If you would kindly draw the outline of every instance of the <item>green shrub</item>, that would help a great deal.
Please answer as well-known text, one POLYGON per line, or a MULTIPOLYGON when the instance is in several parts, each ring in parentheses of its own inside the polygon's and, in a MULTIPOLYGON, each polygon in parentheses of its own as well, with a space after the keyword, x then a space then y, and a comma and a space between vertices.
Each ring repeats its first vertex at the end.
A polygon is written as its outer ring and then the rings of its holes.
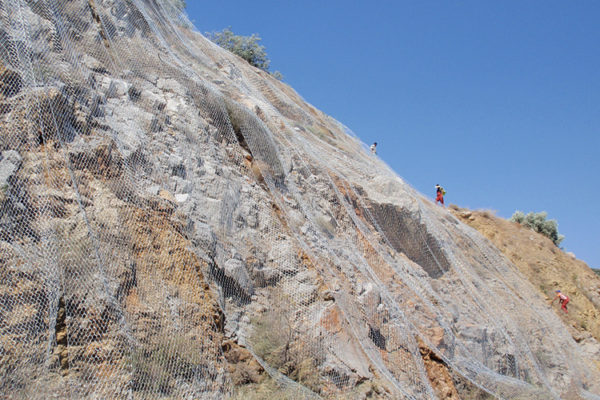
POLYGON ((192 382, 199 373, 206 369, 206 361, 205 350, 202 343, 179 336, 164 333, 157 337, 154 343, 142 345, 134 349, 128 359, 128 365, 132 372, 132 381, 137 391, 158 392, 169 395, 178 384, 192 382))
MULTIPOLYGON (((270 59, 268 57, 264 46, 258 44, 261 40, 260 36, 255 33, 250 36, 235 35, 230 28, 226 28, 219 32, 206 33, 207 37, 216 44, 225 49, 237 55, 245 60, 252 65, 265 71, 269 72, 270 59)), ((278 71, 271 73, 276 79, 283 80, 283 75, 278 71)))
POLYGON ((252 319, 253 331, 249 341, 254 352, 271 366, 275 368, 281 373, 316 393, 320 393, 322 382, 319 373, 319 366, 325 360, 319 356, 322 352, 315 338, 307 337, 300 334, 295 322, 297 306, 292 299, 284 295, 279 294, 273 298, 270 309, 252 319))
POLYGON ((282 81, 284 78, 283 74, 279 71, 270 72, 270 74, 276 79, 282 81))
POLYGON ((269 376, 268 375, 264 382, 257 384, 252 384, 235 387, 231 400, 260 400, 267 399, 290 400, 306 399, 305 393, 300 393, 297 388, 280 384, 269 376))
POLYGON ((267 71, 269 67, 270 61, 268 58, 264 47, 258 43, 262 39, 257 34, 253 34, 250 36, 235 35, 230 28, 226 28, 219 32, 206 33, 209 39, 221 47, 239 56, 254 66, 267 71))
POLYGON ((550 238, 557 247, 564 239, 564 235, 558 234, 558 224, 556 220, 547 220, 547 213, 544 211, 538 213, 530 212, 526 215, 521 211, 516 211, 510 219, 511 221, 516 222, 550 238))

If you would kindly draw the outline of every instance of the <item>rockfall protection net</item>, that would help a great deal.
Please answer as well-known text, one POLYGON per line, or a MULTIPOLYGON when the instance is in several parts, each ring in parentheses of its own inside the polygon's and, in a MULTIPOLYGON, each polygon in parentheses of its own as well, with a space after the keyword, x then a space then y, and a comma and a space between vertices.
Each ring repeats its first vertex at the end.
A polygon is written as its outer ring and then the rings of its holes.
POLYGON ((560 321, 526 280, 488 241, 416 192, 367 150, 349 130, 304 102, 293 90, 208 41, 192 28, 175 0, 94 0, 50 1, 0 0, 0 396, 10 398, 267 398, 274 393, 283 398, 333 398, 365 396, 418 399, 442 396, 423 354, 432 350, 457 389, 491 394, 500 398, 598 398, 598 370, 581 353, 560 321), (253 374, 259 371, 231 355, 238 343, 273 381, 268 393, 253 374), (258 390, 244 393, 244 385, 258 390))

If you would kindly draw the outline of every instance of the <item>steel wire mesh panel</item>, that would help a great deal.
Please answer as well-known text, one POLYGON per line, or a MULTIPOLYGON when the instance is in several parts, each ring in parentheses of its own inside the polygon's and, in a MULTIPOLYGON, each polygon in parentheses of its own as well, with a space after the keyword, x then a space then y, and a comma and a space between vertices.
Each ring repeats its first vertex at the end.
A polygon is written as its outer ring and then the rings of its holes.
POLYGON ((46 1, 1 0, 0 15, 0 396, 8 398, 320 398, 364 397, 421 399, 459 395, 457 389, 490 393, 503 398, 594 397, 598 392, 598 371, 581 354, 561 325, 511 264, 483 238, 429 202, 370 154, 348 129, 310 106, 295 91, 201 37, 173 0, 103 0, 46 1), (445 394, 435 382, 443 379, 454 388, 445 394))

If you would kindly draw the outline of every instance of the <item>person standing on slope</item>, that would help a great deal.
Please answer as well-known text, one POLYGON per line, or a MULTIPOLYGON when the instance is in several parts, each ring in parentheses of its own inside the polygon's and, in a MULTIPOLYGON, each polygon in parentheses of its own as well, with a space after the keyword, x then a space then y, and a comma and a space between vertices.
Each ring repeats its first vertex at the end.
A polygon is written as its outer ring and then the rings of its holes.
POLYGON ((568 313, 567 307, 566 307, 570 300, 568 296, 562 293, 561 290, 556 290, 556 296, 554 297, 550 303, 551 304, 558 298, 561 305, 561 309, 563 309, 565 313, 568 313))
POLYGON ((444 196, 446 192, 445 191, 439 184, 436 184, 435 189, 436 187, 436 201, 435 199, 436 205, 438 202, 438 200, 443 207, 444 205, 444 196))
POLYGON ((376 152, 377 142, 375 142, 370 146, 370 150, 372 154, 376 155, 376 152))

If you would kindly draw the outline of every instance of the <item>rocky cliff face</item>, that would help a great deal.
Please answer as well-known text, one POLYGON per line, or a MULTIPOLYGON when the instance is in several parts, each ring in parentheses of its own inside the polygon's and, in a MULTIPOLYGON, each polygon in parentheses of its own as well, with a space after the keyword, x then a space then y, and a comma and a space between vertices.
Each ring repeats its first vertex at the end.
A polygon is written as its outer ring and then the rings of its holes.
POLYGON ((495 216, 490 211, 472 211, 453 207, 452 211, 455 215, 480 232, 486 237, 512 261, 539 292, 539 295, 549 302, 555 295, 555 290, 560 289, 570 297, 569 312, 565 314, 555 300, 554 305, 555 311, 562 319, 575 341, 582 344, 597 362, 600 362, 600 291, 600 279, 588 265, 578 259, 572 254, 561 251, 550 239, 527 228, 495 216))
POLYGON ((483 398, 490 395, 511 398, 592 398, 599 393, 599 372, 591 354, 577 344, 517 268, 488 241, 445 210, 430 203, 370 154, 346 128, 303 101, 292 89, 207 41, 166 1, 77 0, 68 2, 11 0, 0 2, 0 209, 0 394, 10 398, 317 398, 483 398))

